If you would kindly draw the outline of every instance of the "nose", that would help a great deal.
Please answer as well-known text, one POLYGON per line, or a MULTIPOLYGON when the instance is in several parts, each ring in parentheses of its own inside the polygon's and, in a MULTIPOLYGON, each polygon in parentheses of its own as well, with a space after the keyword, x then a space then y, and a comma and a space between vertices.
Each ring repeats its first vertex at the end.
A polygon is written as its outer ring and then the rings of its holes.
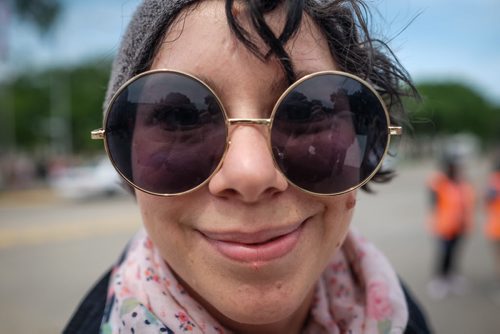
POLYGON ((230 134, 230 143, 221 167, 211 179, 208 185, 209 190, 212 194, 227 198, 235 198, 246 203, 254 203, 260 200, 269 198, 287 189, 288 183, 282 174, 275 167, 267 141, 269 134, 266 127, 261 125, 235 125, 230 134))

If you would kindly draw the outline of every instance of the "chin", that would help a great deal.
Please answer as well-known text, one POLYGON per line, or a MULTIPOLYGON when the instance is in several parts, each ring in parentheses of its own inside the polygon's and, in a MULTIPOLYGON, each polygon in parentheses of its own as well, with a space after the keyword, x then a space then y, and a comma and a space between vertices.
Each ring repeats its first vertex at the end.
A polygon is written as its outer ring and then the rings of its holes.
POLYGON ((243 325, 254 326, 268 326, 273 324, 284 323, 288 323, 304 309, 309 309, 313 288, 308 289, 290 284, 286 286, 278 282, 269 287, 243 286, 238 287, 236 291, 232 293, 228 291, 226 299, 215 305, 216 309, 214 310, 220 321, 237 329, 241 330, 243 325))

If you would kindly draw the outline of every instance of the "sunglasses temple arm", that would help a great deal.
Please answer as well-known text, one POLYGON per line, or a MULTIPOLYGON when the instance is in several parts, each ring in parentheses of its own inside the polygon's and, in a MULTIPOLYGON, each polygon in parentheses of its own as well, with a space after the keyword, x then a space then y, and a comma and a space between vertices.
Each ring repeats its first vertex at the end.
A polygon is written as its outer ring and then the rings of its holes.
POLYGON ((389 131, 390 135, 401 136, 403 131, 401 126, 389 126, 389 131))
POLYGON ((105 130, 101 128, 99 129, 98 129, 91 131, 91 139, 94 140, 99 140, 104 139, 105 130))

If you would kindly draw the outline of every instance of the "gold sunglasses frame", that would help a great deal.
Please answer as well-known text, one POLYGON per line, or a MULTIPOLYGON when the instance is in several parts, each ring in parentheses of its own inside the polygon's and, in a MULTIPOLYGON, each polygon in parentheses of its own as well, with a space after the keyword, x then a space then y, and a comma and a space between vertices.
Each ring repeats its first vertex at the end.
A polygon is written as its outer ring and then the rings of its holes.
POLYGON ((376 90, 366 81, 352 74, 340 71, 321 71, 312 73, 301 78, 288 87, 281 95, 274 105, 270 118, 229 118, 227 113, 219 97, 211 87, 200 79, 193 75, 185 72, 168 69, 156 69, 143 72, 127 80, 115 93, 107 107, 101 128, 91 131, 91 139, 96 140, 104 140, 104 144, 105 150, 114 168, 125 181, 134 188, 143 192, 153 195, 166 197, 177 196, 193 192, 205 185, 221 168, 228 150, 231 143, 228 133, 230 125, 264 125, 267 127, 268 135, 267 145, 272 158, 275 168, 284 176, 288 183, 306 193, 318 196, 331 196, 340 195, 354 190, 363 186, 371 180, 381 167, 389 149, 391 136, 398 136, 402 134, 402 127, 390 125, 390 118, 389 113, 383 100, 376 90), (145 76, 156 73, 172 73, 190 78, 204 86, 215 98, 222 112, 225 123, 226 137, 224 152, 217 166, 207 179, 198 185, 186 191, 172 194, 164 193, 156 193, 142 188, 135 184, 124 175, 116 165, 109 150, 105 129, 109 115, 116 99, 131 83, 145 76), (318 193, 310 191, 299 186, 292 182, 280 169, 272 152, 271 141, 271 132, 276 111, 285 97, 300 84, 305 81, 314 77, 327 74, 338 75, 352 79, 360 83, 371 91, 375 95, 382 107, 385 115, 388 126, 387 137, 387 143, 382 157, 372 173, 361 182, 355 186, 341 192, 331 193, 318 193))

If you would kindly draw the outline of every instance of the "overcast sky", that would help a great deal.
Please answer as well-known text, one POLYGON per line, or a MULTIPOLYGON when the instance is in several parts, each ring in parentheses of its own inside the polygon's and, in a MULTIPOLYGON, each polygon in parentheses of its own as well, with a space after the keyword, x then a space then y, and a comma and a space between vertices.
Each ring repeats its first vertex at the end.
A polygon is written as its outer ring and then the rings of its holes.
MULTIPOLYGON (((435 80, 458 79, 486 92, 486 96, 500 103, 500 85, 498 81, 500 74, 500 21, 497 16, 500 11, 500 0, 372 0, 367 2, 374 8, 372 24, 375 32, 393 38, 390 44, 403 64, 417 81, 430 79, 435 80)), ((40 67, 50 64, 80 62, 83 58, 99 55, 111 58, 116 51, 121 36, 131 15, 140 0, 65 0, 64 10, 52 33, 42 39, 30 26, 12 22, 8 27, 8 57, 0 66, 0 75, 4 75, 16 67, 40 67)), ((5 25, 0 25, 0 29, 5 29, 5 25)))

